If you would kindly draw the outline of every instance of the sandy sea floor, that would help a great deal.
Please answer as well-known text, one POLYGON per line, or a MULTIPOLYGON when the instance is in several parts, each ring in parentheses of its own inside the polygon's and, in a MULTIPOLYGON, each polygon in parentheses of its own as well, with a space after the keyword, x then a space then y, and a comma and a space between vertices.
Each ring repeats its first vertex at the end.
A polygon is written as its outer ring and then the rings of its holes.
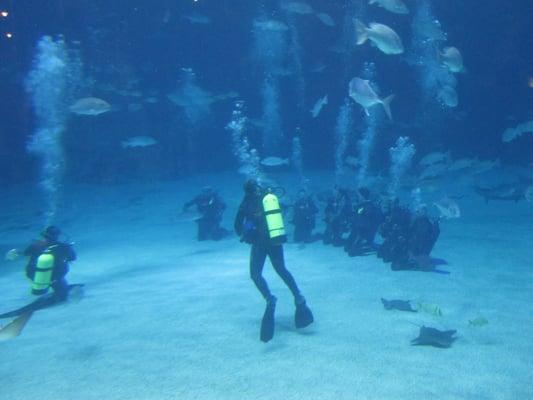
MULTIPOLYGON (((70 283, 86 283, 84 299, 35 313, 20 337, 0 344, 0 398, 13 400, 120 399, 464 399, 533 399, 533 245, 532 203, 486 202, 472 194, 460 200, 463 217, 441 223, 441 235, 432 255, 448 261, 441 268, 451 273, 394 272, 374 256, 348 258, 341 249, 316 243, 303 247, 289 242, 285 247, 286 261, 314 313, 316 322, 301 332, 293 328, 294 305, 289 292, 267 263, 265 275, 278 300, 275 338, 267 344, 259 342, 259 326, 265 303, 249 278, 248 265, 249 248, 234 236, 218 242, 196 242, 193 213, 180 215, 181 206, 207 183, 219 189, 228 206, 223 224, 230 229, 241 194, 241 177, 223 173, 174 182, 101 186, 81 185, 65 188, 58 223, 75 244, 79 257, 68 276, 70 283), (457 340, 449 350, 409 345, 421 325, 458 330, 457 340), (383 310, 380 297, 438 304, 443 316, 383 310), (469 320, 483 316, 489 323, 479 327, 469 326, 469 320)), ((40 203, 37 188, 22 186, 6 190, 3 202, 0 251, 25 244, 39 233, 40 203)), ((33 301, 23 274, 24 263, 0 261, 1 313, 33 301)), ((331 178, 317 175, 311 180, 317 186, 331 178)), ((286 176, 283 185, 291 186, 286 176)))

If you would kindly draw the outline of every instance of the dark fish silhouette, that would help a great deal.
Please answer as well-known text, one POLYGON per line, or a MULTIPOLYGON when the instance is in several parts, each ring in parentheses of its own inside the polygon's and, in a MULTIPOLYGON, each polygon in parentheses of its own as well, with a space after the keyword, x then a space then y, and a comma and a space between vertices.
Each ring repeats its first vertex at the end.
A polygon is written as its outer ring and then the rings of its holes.
POLYGON ((417 312, 417 310, 413 309, 411 305, 409 300, 387 300, 381 297, 381 301, 383 305, 386 310, 395 310, 413 312, 417 312))
POLYGON ((427 327, 424 326, 420 327, 419 336, 411 341, 411 345, 433 346, 439 348, 449 348, 456 339, 453 335, 458 331, 454 330, 441 331, 435 328, 427 327))
POLYGON ((517 202, 525 198, 525 189, 522 185, 518 185, 506 184, 494 187, 488 188, 473 186, 473 190, 478 194, 484 198, 487 203, 490 200, 508 201, 512 201, 517 202))

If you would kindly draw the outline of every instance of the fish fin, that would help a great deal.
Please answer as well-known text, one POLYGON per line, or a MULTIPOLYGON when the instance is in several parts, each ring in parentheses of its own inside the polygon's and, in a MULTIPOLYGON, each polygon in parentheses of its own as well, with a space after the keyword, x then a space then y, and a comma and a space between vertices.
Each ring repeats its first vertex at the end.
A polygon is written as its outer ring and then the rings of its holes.
POLYGON ((354 19, 355 27, 356 29, 357 45, 360 45, 366 42, 368 38, 367 28, 364 23, 357 19, 354 19))
POLYGON ((391 112, 390 105, 391 102, 395 96, 394 94, 392 95, 391 95, 382 100, 382 104, 386 113, 390 120, 393 120, 391 112))

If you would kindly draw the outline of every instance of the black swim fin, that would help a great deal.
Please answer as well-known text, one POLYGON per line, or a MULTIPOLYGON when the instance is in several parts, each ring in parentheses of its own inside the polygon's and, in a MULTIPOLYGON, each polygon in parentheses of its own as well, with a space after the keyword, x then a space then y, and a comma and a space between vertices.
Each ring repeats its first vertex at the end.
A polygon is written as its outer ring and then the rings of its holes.
POLYGON ((265 343, 270 341, 274 335, 274 327, 275 323, 274 318, 276 301, 271 301, 267 304, 262 320, 260 334, 260 340, 265 343))
MULTIPOLYGON (((59 298, 53 293, 44 295, 27 305, 20 308, 0 315, 0 319, 16 317, 28 312, 32 312, 43 309, 51 307, 62 302, 66 301, 66 299, 59 298)), ((69 294, 72 289, 79 290, 85 286, 82 284, 72 284, 68 286, 69 294)))
POLYGON ((304 328, 308 326, 315 321, 312 313, 310 309, 305 302, 296 305, 295 318, 294 316, 295 324, 296 328, 304 328))

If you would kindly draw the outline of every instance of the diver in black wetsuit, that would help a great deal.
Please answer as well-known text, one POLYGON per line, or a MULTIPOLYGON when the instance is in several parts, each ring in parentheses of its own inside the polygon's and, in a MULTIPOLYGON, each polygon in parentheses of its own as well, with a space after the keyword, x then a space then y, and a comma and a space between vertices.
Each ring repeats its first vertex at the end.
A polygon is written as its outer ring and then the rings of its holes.
POLYGON ((324 244, 332 244, 335 246, 342 246, 344 243, 343 234, 347 231, 351 214, 351 201, 347 191, 338 187, 334 188, 333 196, 329 198, 325 210, 324 220, 326 224, 326 228, 323 235, 323 240, 324 244))
POLYGON ((315 226, 315 219, 318 209, 310 195, 302 188, 298 193, 298 198, 292 207, 293 208, 292 221, 295 227, 294 230, 294 242, 298 242, 309 243, 313 241, 313 237, 312 232, 315 226))
POLYGON ((427 259, 429 256, 440 234, 439 220, 432 220, 427 214, 427 209, 424 207, 420 207, 415 213, 409 229, 408 242, 408 246, 410 258, 414 260, 419 259, 422 257, 427 259))
POLYGON ((374 239, 379 227, 383 220, 383 215, 379 205, 371 199, 370 191, 367 188, 363 187, 358 190, 360 200, 353 210, 350 222, 350 233, 346 241, 345 248, 349 256, 363 255, 374 249, 374 239))
POLYGON ((184 204, 183 211, 186 212, 192 205, 196 206, 197 210, 202 216, 195 221, 198 225, 197 238, 200 241, 211 239, 212 240, 219 240, 228 235, 228 231, 220 226, 220 224, 226 205, 222 199, 215 190, 208 186, 202 189, 202 192, 193 199, 184 204))
POLYGON ((400 205, 399 200, 395 199, 389 206, 384 215, 384 221, 380 227, 380 233, 384 240, 377 253, 378 257, 382 258, 384 262, 392 262, 391 267, 394 270, 407 269, 409 262, 409 248, 408 244, 409 232, 411 221, 411 215, 408 209, 400 205))
MULTIPOLYGON (((76 254, 71 244, 60 241, 59 237, 61 233, 60 229, 55 226, 49 226, 41 233, 42 239, 36 240, 23 250, 22 255, 29 257, 25 270, 26 275, 32 282, 32 293, 36 295, 46 294, 50 286, 54 292, 53 297, 59 302, 67 299, 70 287, 65 278, 69 270, 69 262, 76 260, 76 254)), ((11 249, 5 257, 10 260, 15 260, 20 256, 20 252, 16 249, 11 249)))
POLYGON ((295 322, 297 327, 304 327, 313 322, 313 317, 292 275, 287 269, 285 265, 282 243, 286 240, 281 214, 277 198, 272 194, 262 188, 257 181, 250 179, 244 185, 245 196, 240 205, 236 216, 234 225, 235 231, 242 241, 251 244, 250 263, 250 276, 267 303, 261 330, 261 340, 267 342, 274 336, 274 312, 277 299, 271 292, 266 281, 262 275, 265 260, 268 256, 275 270, 293 294, 296 307, 295 322))

